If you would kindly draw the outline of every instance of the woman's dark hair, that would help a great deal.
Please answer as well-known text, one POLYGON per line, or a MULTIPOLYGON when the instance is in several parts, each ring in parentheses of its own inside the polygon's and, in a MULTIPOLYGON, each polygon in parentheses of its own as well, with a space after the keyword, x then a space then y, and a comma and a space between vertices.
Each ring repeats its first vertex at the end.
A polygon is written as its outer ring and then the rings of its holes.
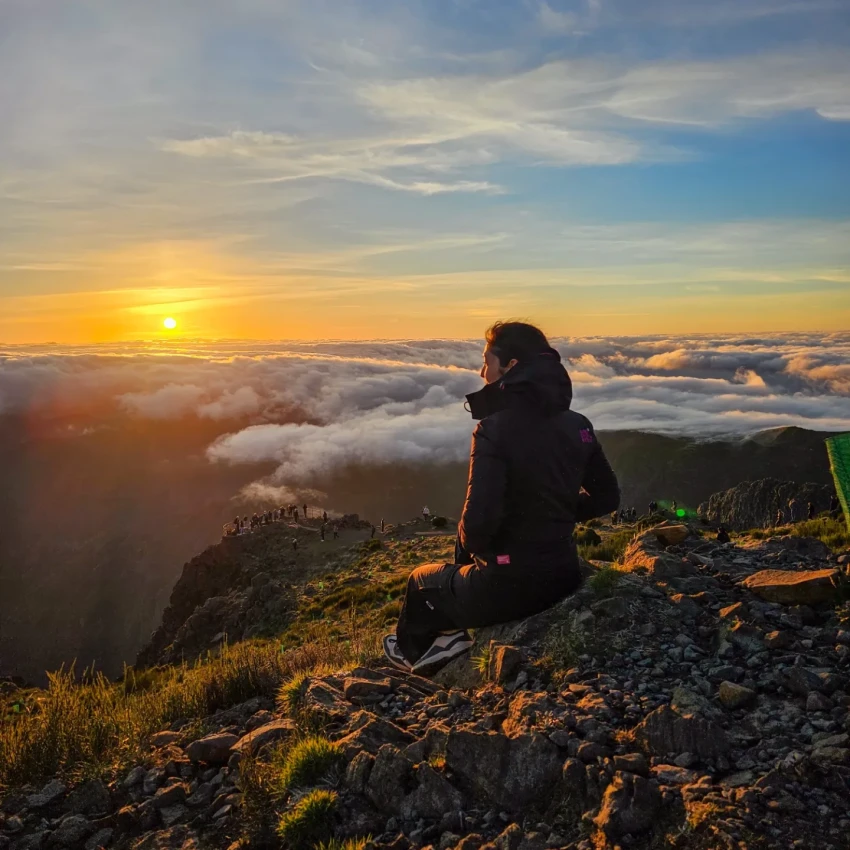
POLYGON ((515 321, 502 322, 498 321, 486 330, 485 337, 487 346, 497 357, 501 366, 506 366, 513 359, 520 361, 531 356, 545 352, 550 348, 547 338, 540 329, 531 324, 515 321))

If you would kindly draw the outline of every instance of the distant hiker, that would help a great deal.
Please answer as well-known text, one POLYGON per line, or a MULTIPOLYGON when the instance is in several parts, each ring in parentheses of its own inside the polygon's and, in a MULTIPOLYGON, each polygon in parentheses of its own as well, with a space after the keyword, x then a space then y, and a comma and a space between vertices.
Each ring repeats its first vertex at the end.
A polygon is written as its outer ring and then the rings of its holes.
POLYGON ((320 528, 320 537, 322 542, 326 541, 325 540, 325 524, 323 523, 320 528))
POLYGON ((239 535, 241 530, 241 524, 240 519, 238 516, 233 520, 234 532, 235 535, 239 535))
POLYGON ((615 526, 618 522, 618 513, 619 512, 615 511, 611 513, 611 524, 615 526))
POLYGON ((423 507, 422 512, 422 516, 424 520, 428 520, 430 516, 430 511, 427 505, 423 507))
POLYGON ((339 534, 338 525, 335 523, 332 527, 333 535, 333 539, 337 539, 339 538, 339 534))
POLYGON ((467 630, 524 618, 553 606, 580 586, 582 579, 573 533, 576 523, 616 511, 619 503, 619 486, 588 419, 570 410, 572 391, 570 377, 541 330, 522 322, 498 323, 487 331, 483 369, 484 388, 467 396, 471 416, 479 421, 473 433, 467 492, 460 523, 454 564, 433 563, 416 568, 409 577, 395 634, 385 636, 383 646, 389 661, 401 669, 428 672, 468 650, 473 642, 467 630))
POLYGON ((718 530, 716 539, 718 543, 725 544, 731 542, 731 539, 724 526, 720 526, 718 530))
POLYGON ((375 525, 371 523, 370 528, 370 539, 373 539, 375 535, 376 529, 375 525))
POLYGON ((658 509, 658 505, 657 501, 654 500, 649 503, 649 512, 650 514, 654 514, 658 509))
POLYGON ((308 508, 306 502, 303 506, 303 514, 305 521, 308 517, 308 508))
POLYGON ((807 515, 809 520, 813 520, 816 515, 815 506, 810 500, 807 504, 807 515))
POLYGON ((249 519, 247 515, 243 517, 242 529, 242 533, 245 534, 249 533, 249 519))
POLYGON ((322 517, 323 523, 327 523, 328 517, 327 510, 323 511, 322 517))
POLYGON ((382 534, 384 533, 385 529, 385 522, 383 518, 382 518, 380 522, 380 529, 382 534))
POLYGON ((789 514, 791 523, 795 523, 801 519, 801 507, 800 503, 796 498, 792 498, 788 503, 789 514))
POLYGON ((781 508, 777 510, 774 525, 777 527, 783 525, 783 513, 781 508))
POLYGON ((293 514, 294 520, 296 524, 298 523, 299 515, 299 511, 297 507, 293 509, 293 514))
POLYGON ((677 513, 678 509, 677 502, 676 500, 673 500, 671 504, 671 509, 674 514, 677 513))
POLYGON ((292 547, 293 551, 297 551, 298 547, 298 543, 297 538, 293 537, 291 540, 292 547))
POLYGON ((631 518, 634 522, 637 518, 637 511, 636 507, 632 507, 631 512, 631 518))

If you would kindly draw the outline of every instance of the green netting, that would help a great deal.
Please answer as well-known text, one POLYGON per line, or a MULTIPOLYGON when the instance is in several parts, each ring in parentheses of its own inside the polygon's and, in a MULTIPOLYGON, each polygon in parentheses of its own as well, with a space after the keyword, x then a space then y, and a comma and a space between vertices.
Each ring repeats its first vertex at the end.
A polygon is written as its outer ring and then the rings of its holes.
POLYGON ((843 510, 846 521, 850 529, 850 433, 833 436, 826 440, 831 469, 835 484, 836 491, 843 510))

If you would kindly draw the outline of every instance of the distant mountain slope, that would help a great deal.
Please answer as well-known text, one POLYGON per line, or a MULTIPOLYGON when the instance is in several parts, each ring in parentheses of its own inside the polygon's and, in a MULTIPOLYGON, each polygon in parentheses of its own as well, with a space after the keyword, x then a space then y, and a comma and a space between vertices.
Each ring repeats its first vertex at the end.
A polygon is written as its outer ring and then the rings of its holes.
POLYGON ((824 442, 831 432, 817 432, 794 427, 763 431, 747 438, 705 441, 628 431, 600 433, 600 439, 621 482, 624 503, 642 510, 651 499, 677 500, 680 506, 695 508, 714 493, 730 488, 743 481, 771 477, 786 481, 829 485, 832 481, 824 442))

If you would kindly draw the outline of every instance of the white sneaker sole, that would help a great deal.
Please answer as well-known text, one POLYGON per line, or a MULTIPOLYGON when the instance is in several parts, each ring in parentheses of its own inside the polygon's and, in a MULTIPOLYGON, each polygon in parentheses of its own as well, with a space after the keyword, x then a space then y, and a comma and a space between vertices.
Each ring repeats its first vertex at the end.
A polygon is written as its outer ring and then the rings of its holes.
POLYGON ((456 639, 450 642, 446 646, 438 648, 434 651, 428 650, 412 667, 413 672, 418 673, 436 666, 442 665, 464 654, 472 647, 474 642, 465 632, 461 632, 456 639))

